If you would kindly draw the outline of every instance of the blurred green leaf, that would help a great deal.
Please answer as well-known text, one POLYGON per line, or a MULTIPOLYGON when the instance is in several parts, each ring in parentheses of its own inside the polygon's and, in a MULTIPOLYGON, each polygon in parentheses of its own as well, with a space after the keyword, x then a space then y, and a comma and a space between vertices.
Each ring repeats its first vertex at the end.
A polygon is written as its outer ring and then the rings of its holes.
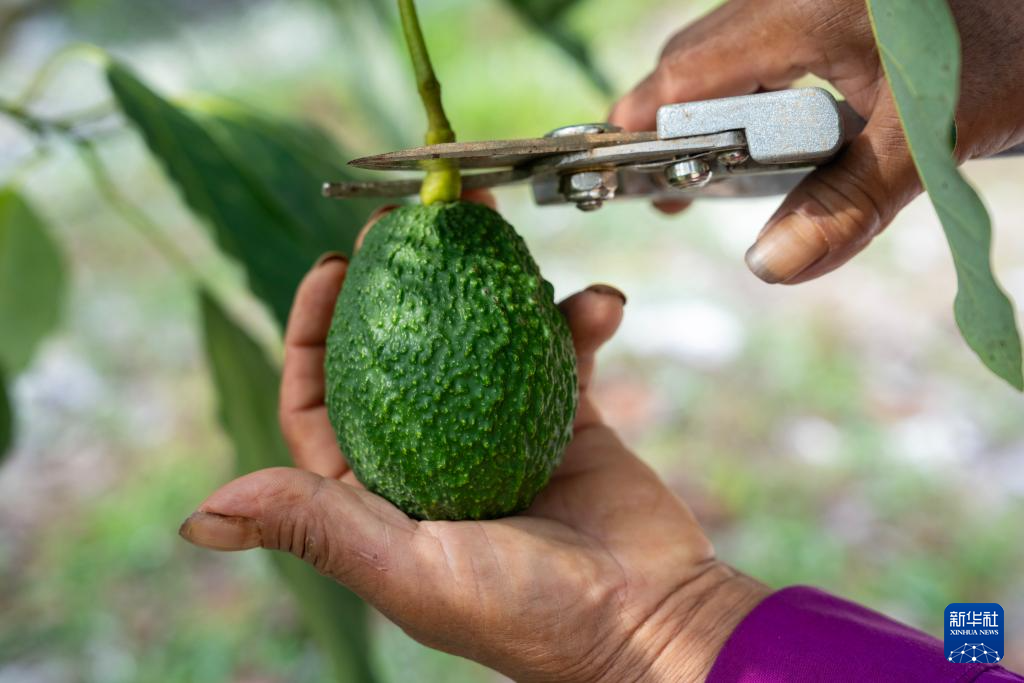
POLYGON ((613 88, 608 78, 596 64, 585 44, 565 27, 563 17, 571 8, 579 4, 579 0, 504 0, 526 23, 546 37, 568 55, 602 94, 609 97, 613 94, 613 88))
POLYGON ((66 288, 66 277, 63 259, 45 224, 20 194, 9 188, 0 190, 0 365, 10 377, 27 367, 40 342, 58 324, 66 288))
POLYGON ((2 369, 0 369, 0 461, 13 443, 13 416, 12 405, 8 395, 4 375, 2 369))
POLYGON ((256 175, 256 179, 290 217, 299 222, 315 243, 316 257, 326 250, 340 250, 349 252, 368 215, 380 204, 374 200, 329 200, 320 195, 323 181, 353 177, 352 173, 340 163, 346 156, 320 129, 298 122, 272 119, 238 103, 220 98, 202 97, 185 101, 180 104, 214 136, 239 167, 245 168, 256 175))
MULTIPOLYGON (((395 13, 396 5, 395 0, 371 0, 367 3, 362 3, 369 6, 381 23, 389 23, 397 20, 397 14, 395 13)), ((335 7, 342 8, 355 4, 345 0, 328 0, 335 5, 335 7)))
POLYGON ((955 318, 965 339, 987 367, 1019 390, 1024 390, 1021 343, 1017 327, 1014 308, 994 276, 991 264, 991 220, 979 196, 959 173, 953 155, 952 129, 959 90, 960 46, 955 21, 945 0, 869 0, 868 5, 883 65, 890 84, 917 169, 941 221, 953 255, 959 286, 954 305, 955 318))
MULTIPOLYGON (((220 419, 235 449, 239 475, 269 467, 290 465, 290 458, 277 422, 277 394, 280 381, 279 373, 262 350, 248 334, 232 321, 212 298, 204 292, 201 302, 205 346, 218 394, 220 419)), ((374 680, 369 661, 368 610, 359 598, 338 584, 318 574, 314 569, 291 555, 275 552, 270 557, 297 599, 304 620, 332 666, 334 680, 347 683, 374 680)))
POLYGON ((343 157, 329 141, 308 129, 282 124, 223 102, 185 107, 170 103, 148 88, 123 66, 112 61, 106 72, 113 92, 126 116, 138 127, 154 155, 160 160, 191 208, 208 221, 221 248, 243 264, 253 292, 268 305, 279 323, 284 326, 296 286, 317 257, 326 250, 349 251, 372 204, 364 202, 340 202, 321 198, 320 187, 325 180, 350 176, 336 164, 343 157))

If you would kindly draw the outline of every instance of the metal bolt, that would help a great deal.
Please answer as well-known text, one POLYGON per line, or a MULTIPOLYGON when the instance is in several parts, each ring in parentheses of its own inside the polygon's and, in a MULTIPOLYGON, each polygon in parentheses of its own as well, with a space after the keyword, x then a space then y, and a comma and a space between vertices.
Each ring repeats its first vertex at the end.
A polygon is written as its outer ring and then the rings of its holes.
POLYGON ((722 153, 718 158, 718 161, 725 166, 729 167, 733 167, 741 165, 750 159, 749 155, 746 150, 740 149, 736 149, 722 153))
POLYGON ((586 212, 591 212, 600 209, 603 205, 603 200, 584 200, 576 203, 576 207, 581 211, 586 212))
POLYGON ((691 159, 678 162, 666 168, 665 175, 669 184, 678 189, 695 189, 703 187, 711 180, 712 172, 708 163, 701 159, 691 159))
POLYGON ((581 211, 593 211, 600 208, 605 201, 613 198, 618 188, 618 175, 616 170, 582 171, 561 177, 560 190, 567 201, 575 204, 581 211))
POLYGON ((546 138, 552 138, 592 134, 599 134, 606 133, 621 132, 621 128, 609 123, 586 123, 566 126, 555 129, 545 135, 546 138))

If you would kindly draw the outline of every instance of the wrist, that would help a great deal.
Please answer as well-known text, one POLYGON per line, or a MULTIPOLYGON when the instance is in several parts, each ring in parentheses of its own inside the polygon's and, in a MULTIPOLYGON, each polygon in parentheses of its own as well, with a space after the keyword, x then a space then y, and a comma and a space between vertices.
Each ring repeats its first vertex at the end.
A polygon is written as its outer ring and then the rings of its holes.
POLYGON ((641 626, 630 640, 628 660, 621 671, 607 675, 604 680, 626 680, 647 683, 660 683, 668 681, 704 681, 727 640, 745 617, 773 591, 759 582, 714 559, 698 574, 675 590, 641 626))

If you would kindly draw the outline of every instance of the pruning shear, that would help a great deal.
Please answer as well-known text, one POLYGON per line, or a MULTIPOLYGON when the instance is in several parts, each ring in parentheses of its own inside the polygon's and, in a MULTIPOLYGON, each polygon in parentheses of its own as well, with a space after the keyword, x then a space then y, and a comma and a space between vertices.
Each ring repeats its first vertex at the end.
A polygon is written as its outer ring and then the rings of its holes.
MULTIPOLYGON (((529 181, 538 206, 573 204, 582 211, 594 211, 610 200, 633 198, 663 200, 708 197, 750 197, 786 194, 815 168, 832 160, 847 142, 862 131, 865 122, 846 104, 821 88, 800 88, 711 100, 663 105, 658 111, 656 132, 626 132, 608 123, 572 125, 556 129, 542 138, 437 144, 355 159, 348 164, 359 168, 386 171, 417 171, 429 160, 452 159, 462 168, 464 189, 489 188, 529 181)), ((334 198, 414 196, 420 189, 421 178, 388 180, 333 182, 324 184, 323 195, 334 198)))

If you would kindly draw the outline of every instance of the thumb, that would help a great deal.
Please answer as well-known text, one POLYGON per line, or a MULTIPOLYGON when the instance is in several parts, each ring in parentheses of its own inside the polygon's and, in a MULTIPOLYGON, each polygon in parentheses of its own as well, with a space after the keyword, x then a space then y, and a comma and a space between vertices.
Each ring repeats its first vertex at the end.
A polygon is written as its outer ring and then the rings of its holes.
POLYGON ((217 550, 243 550, 260 547, 288 552, 311 564, 319 571, 344 584, 366 599, 378 603, 401 599, 407 588, 400 580, 415 572, 416 545, 413 541, 417 524, 381 498, 365 490, 306 471, 290 468, 273 468, 255 472, 230 482, 211 495, 183 524, 179 532, 184 539, 196 545, 217 550))
POLYGON ((849 146, 836 161, 813 172, 791 192, 746 254, 746 262, 751 271, 764 282, 794 284, 816 278, 837 268, 863 249, 922 188, 896 114, 876 112, 863 132, 849 146))

